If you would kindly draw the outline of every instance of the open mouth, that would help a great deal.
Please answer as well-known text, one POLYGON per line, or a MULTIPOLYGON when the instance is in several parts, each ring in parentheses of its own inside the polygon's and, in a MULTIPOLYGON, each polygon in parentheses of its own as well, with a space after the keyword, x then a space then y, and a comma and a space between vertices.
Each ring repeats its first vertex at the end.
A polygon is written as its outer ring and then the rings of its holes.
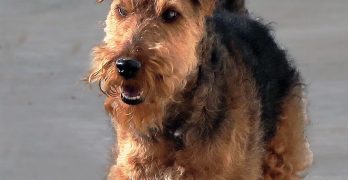
POLYGON ((129 105, 137 105, 143 102, 143 96, 142 98, 143 92, 141 89, 134 86, 126 85, 121 88, 121 97, 123 102, 129 105))

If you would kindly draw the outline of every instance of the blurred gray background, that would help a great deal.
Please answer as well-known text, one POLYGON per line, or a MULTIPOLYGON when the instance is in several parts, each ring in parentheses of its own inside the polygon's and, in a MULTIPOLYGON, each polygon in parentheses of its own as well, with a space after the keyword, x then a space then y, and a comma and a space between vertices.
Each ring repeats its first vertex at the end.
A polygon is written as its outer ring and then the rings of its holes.
MULTIPOLYGON (((0 0, 0 180, 91 180, 104 179, 110 159, 111 146, 113 142, 113 132, 108 118, 103 110, 103 99, 96 88, 90 88, 81 81, 88 68, 90 60, 90 49, 103 39, 103 22, 108 9, 108 2, 98 6, 91 0, 0 0)), ((249 0, 248 5, 255 16, 260 16, 267 22, 272 22, 280 44, 288 49, 292 57, 296 58, 299 66, 309 87, 309 109, 312 122, 308 130, 315 157, 315 163, 307 179, 316 180, 348 180, 348 125, 347 121, 348 111, 347 107, 348 99, 348 0, 249 0)))

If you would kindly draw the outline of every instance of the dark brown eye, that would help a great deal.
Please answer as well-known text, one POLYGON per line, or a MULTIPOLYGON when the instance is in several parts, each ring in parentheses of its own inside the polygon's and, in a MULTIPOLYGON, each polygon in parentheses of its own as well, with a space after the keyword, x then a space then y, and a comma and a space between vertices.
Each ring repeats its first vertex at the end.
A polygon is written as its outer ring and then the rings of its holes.
POLYGON ((179 15, 180 14, 176 11, 171 9, 169 9, 165 11, 161 16, 164 21, 164 22, 169 23, 171 23, 175 21, 179 15))
POLYGON ((118 10, 119 15, 123 17, 126 17, 127 15, 127 11, 123 8, 118 6, 117 8, 118 10))

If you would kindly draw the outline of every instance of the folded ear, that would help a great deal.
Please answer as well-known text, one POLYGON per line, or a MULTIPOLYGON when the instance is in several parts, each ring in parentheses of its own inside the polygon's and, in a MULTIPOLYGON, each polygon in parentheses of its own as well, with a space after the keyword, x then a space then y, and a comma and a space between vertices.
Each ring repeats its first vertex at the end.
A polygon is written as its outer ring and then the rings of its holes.
POLYGON ((221 5, 219 6, 231 12, 233 12, 239 14, 246 14, 248 13, 246 8, 245 7, 245 0, 220 0, 219 4, 221 5))
POLYGON ((216 2, 219 0, 192 0, 193 2, 199 6, 200 6, 201 9, 204 15, 208 16, 212 15, 214 10, 215 10, 216 6, 216 2))

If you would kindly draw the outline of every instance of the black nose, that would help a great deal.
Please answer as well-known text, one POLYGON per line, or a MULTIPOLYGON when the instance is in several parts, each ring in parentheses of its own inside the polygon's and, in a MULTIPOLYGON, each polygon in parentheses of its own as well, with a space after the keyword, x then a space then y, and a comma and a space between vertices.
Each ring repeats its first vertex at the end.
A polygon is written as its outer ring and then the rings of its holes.
POLYGON ((116 66, 120 75, 126 79, 130 79, 135 77, 141 66, 141 64, 138 60, 127 58, 121 58, 116 61, 116 66))

